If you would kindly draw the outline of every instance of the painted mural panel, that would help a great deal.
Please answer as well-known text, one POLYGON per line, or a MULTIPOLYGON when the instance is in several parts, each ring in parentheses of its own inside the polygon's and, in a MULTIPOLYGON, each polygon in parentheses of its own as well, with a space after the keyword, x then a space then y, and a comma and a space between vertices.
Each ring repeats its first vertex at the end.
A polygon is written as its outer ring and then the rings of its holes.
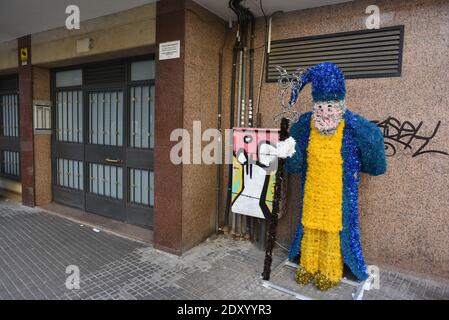
POLYGON ((275 179, 277 168, 276 145, 279 140, 279 129, 242 128, 236 128, 233 133, 234 150, 233 151, 233 173, 232 196, 232 212, 264 219, 268 217, 272 210, 274 194, 275 179))

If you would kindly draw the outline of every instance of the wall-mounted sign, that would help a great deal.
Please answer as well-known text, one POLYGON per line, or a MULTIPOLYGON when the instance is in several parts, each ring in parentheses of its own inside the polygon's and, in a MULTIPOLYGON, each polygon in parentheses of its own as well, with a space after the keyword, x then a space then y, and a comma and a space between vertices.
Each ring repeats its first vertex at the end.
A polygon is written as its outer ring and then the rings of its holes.
POLYGON ((164 60, 180 58, 180 41, 178 40, 174 41, 162 43, 159 44, 159 60, 164 60))
POLYGON ((51 134, 51 102, 49 101, 34 100, 33 102, 34 116, 34 125, 35 133, 49 133, 44 131, 49 131, 51 134))
POLYGON ((29 55, 28 52, 28 48, 21 48, 20 51, 20 60, 22 64, 23 65, 27 65, 29 55))
POLYGON ((92 50, 94 46, 94 40, 91 38, 85 38, 81 39, 78 39, 76 42, 76 49, 77 53, 86 53, 92 50))

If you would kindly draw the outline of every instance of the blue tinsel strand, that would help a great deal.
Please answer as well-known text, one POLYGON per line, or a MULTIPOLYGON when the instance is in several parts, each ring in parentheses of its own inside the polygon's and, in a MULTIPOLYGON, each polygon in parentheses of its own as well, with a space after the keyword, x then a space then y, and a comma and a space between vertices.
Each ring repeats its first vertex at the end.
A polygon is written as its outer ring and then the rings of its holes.
POLYGON ((308 69, 303 75, 301 79, 301 85, 298 87, 293 89, 291 94, 290 103, 295 103, 304 86, 311 82, 312 86, 312 94, 314 102, 321 101, 329 101, 333 100, 335 101, 344 100, 346 92, 345 85, 345 78, 343 73, 336 64, 329 62, 325 62, 316 65, 308 69))
MULTIPOLYGON (((312 113, 308 112, 302 115, 296 123, 292 125, 290 132, 291 137, 293 137, 297 143, 296 148, 296 152, 293 157, 287 158, 285 164, 286 164, 285 171, 293 173, 301 173, 301 179, 300 194, 301 204, 304 194, 304 190, 307 168, 306 154, 310 133, 310 124, 312 113)), ((302 216, 302 204, 299 209, 298 226, 296 231, 294 240, 289 251, 289 259, 294 260, 299 254, 301 241, 303 234, 303 227, 301 222, 302 216)))
POLYGON ((341 232, 341 246, 343 258, 345 263, 359 280, 365 280, 368 276, 366 272, 366 267, 361 246, 360 237, 360 233, 358 215, 358 191, 360 179, 360 155, 358 147, 354 138, 354 127, 356 119, 348 109, 345 114, 345 127, 344 131, 342 152, 343 162, 343 229, 341 232))

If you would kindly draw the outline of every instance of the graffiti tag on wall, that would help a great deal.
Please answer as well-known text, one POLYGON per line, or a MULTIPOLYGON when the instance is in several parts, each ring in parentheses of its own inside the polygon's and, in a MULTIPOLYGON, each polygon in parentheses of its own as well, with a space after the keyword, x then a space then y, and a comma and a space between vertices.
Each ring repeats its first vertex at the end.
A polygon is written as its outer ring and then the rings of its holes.
POLYGON ((428 146, 432 139, 436 136, 442 121, 438 121, 438 122, 430 135, 425 135, 421 133, 423 121, 419 122, 416 126, 408 120, 403 122, 393 117, 389 117, 382 122, 375 120, 371 122, 375 123, 382 131, 384 136, 386 156, 394 156, 399 148, 403 147, 403 150, 409 149, 413 151, 412 157, 430 153, 436 153, 449 156, 449 153, 441 150, 432 149, 428 146))

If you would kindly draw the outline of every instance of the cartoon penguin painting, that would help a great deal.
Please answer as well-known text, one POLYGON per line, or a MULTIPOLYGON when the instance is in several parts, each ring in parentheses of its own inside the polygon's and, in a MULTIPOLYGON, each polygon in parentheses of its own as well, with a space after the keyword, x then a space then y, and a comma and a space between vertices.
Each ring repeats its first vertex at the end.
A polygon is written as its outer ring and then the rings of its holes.
POLYGON ((271 213, 272 207, 274 188, 275 172, 277 168, 277 164, 276 149, 275 145, 278 140, 278 130, 273 130, 246 128, 239 128, 234 130, 234 145, 233 184, 232 189, 233 193, 232 206, 232 212, 263 219, 267 219, 271 213))

